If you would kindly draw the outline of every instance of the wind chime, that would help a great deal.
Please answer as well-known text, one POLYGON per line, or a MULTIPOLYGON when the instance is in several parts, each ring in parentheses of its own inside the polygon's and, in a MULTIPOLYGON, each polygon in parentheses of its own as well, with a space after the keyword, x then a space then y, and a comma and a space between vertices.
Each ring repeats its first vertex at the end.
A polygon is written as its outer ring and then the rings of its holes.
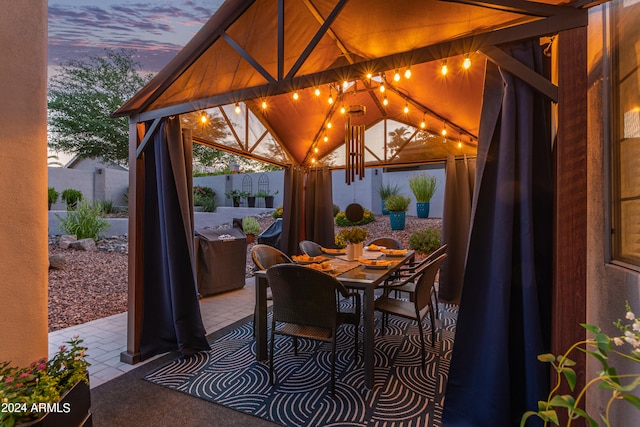
POLYGON ((365 174, 364 160, 365 148, 365 125, 353 126, 351 123, 351 117, 360 116, 366 114, 366 107, 362 105, 353 105, 348 108, 347 115, 347 121, 345 125, 346 168, 345 166, 346 178, 346 184, 350 185, 357 175, 361 181, 365 174))

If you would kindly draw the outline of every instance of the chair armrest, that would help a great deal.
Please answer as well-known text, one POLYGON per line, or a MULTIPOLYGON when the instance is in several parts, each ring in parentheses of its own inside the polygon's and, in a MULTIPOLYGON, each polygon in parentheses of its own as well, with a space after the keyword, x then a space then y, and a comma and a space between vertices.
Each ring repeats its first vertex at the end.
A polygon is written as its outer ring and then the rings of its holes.
POLYGON ((388 282, 381 286, 379 287, 386 289, 391 289, 402 286, 406 285, 407 283, 416 281, 421 274, 423 274, 423 273, 422 269, 410 275, 405 278, 401 278, 401 280, 392 282, 388 282))

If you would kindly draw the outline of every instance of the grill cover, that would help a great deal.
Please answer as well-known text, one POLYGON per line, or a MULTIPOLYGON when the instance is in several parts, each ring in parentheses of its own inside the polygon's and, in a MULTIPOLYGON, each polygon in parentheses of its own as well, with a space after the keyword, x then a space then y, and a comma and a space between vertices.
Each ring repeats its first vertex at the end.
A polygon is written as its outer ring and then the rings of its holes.
POLYGON ((198 292, 202 295, 209 295, 241 288, 245 285, 246 256, 247 248, 246 238, 242 230, 235 228, 225 228, 221 229, 206 229, 196 231, 196 263, 198 292))

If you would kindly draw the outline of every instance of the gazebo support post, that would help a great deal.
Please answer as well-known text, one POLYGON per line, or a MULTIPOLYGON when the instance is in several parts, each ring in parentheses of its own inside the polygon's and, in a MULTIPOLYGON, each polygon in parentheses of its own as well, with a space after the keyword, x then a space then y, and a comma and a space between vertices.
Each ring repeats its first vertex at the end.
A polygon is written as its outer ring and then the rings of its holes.
POLYGON ((140 346, 140 340, 142 324, 143 278, 143 238, 144 178, 143 153, 138 157, 137 150, 145 135, 145 124, 131 122, 129 133, 129 192, 128 203, 129 207, 128 264, 128 302, 127 325, 127 350, 121 353, 120 360, 125 363, 135 364, 141 361, 140 346))

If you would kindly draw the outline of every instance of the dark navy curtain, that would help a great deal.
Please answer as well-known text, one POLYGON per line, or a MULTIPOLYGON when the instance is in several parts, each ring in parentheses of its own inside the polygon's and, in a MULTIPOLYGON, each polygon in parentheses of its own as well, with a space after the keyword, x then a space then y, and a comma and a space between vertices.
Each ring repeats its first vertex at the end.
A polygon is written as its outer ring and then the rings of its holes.
POLYGON ((304 171, 300 168, 292 166, 285 170, 284 177, 283 216, 283 228, 280 243, 280 250, 289 255, 293 255, 298 253, 299 249, 298 245, 301 240, 303 223, 303 205, 304 179, 304 171))
MULTIPOLYGON (((544 364, 537 361, 537 355, 549 351, 550 333, 550 301, 552 274, 552 168, 548 102, 528 85, 492 64, 487 64, 478 146, 477 171, 468 254, 464 276, 457 328, 444 404, 443 426, 516 426, 525 410, 537 410, 537 401, 547 399, 549 374, 544 364)), ((503 47, 507 53, 536 71, 543 73, 540 44, 536 41, 503 47)))
POLYGON ((333 210, 332 193, 332 176, 331 171, 327 168, 309 170, 307 174, 305 194, 305 239, 313 241, 325 247, 335 247, 334 234, 333 210))
POLYGON ((142 357, 146 358, 168 351, 179 350, 186 356, 201 351, 209 350, 201 317, 197 293, 194 250, 194 229, 192 197, 192 143, 189 130, 182 134, 179 117, 163 120, 152 140, 144 151, 145 198, 143 234, 144 260, 143 316, 140 347, 142 357))

